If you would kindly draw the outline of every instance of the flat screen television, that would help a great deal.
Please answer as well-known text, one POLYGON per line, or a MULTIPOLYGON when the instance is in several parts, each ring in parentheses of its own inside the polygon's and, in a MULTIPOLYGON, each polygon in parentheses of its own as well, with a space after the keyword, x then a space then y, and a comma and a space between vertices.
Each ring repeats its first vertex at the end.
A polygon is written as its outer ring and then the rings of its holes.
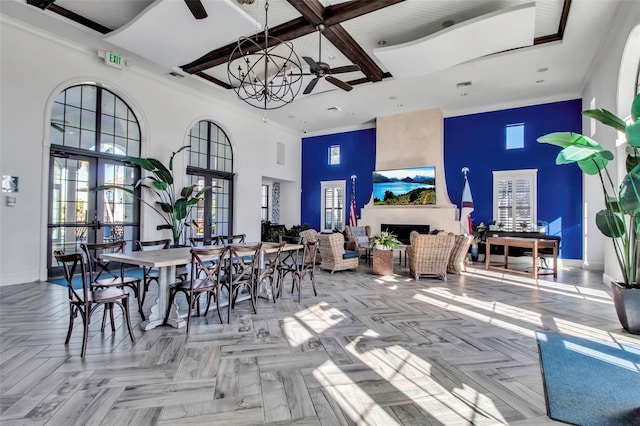
POLYGON ((402 169, 375 171, 373 173, 373 187, 374 205, 436 205, 435 166, 427 167, 402 169))

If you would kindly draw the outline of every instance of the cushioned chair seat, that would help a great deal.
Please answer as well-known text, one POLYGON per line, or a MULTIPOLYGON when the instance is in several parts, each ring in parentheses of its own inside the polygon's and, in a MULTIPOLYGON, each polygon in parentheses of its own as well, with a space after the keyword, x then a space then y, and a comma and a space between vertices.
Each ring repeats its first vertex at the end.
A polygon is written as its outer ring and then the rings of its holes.
POLYGON ((343 254, 343 259, 359 258, 359 253, 358 251, 346 250, 343 254))

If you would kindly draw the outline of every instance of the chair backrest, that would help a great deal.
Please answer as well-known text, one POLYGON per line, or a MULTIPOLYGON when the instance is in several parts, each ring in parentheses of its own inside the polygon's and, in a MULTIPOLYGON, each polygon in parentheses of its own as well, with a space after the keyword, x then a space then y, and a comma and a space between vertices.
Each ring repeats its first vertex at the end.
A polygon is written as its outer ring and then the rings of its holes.
POLYGON ((344 252, 344 237, 341 233, 338 232, 330 234, 319 234, 319 238, 320 244, 319 249, 322 255, 323 261, 332 261, 341 260, 344 252))
POLYGON ((281 243, 264 243, 262 246, 263 250, 272 249, 278 250, 276 252, 264 254, 265 259, 265 263, 261 273, 261 277, 265 277, 271 275, 275 275, 277 268, 280 263, 281 258, 283 249, 286 245, 286 241, 281 243))
POLYGON ((66 281, 69 295, 69 299, 77 302, 88 303, 89 299, 89 287, 87 283, 87 276, 85 267, 84 256, 80 253, 65 254, 62 250, 59 250, 54 251, 54 255, 66 281), (79 272, 81 278, 82 288, 81 292, 76 291, 73 287, 73 277, 79 272))
POLYGON ((199 247, 208 246, 219 245, 220 243, 220 237, 216 236, 212 236, 210 239, 206 239, 203 237, 191 237, 189 238, 191 246, 194 247, 199 247))
POLYGON ((139 251, 150 251, 155 250, 168 249, 170 245, 170 239, 161 239, 163 240, 147 241, 143 241, 138 240, 134 242, 136 247, 139 251))
POLYGON ((220 236, 219 238, 220 240, 220 244, 225 245, 240 244, 245 243, 246 234, 235 234, 233 235, 220 236))
POLYGON ((257 278, 257 274, 260 268, 260 258, 262 247, 262 242, 254 245, 238 245, 232 244, 227 246, 228 250, 228 258, 230 261, 230 266, 233 271, 232 275, 234 283, 240 281, 245 281, 253 278, 257 278))
POLYGON ((193 288, 196 281, 208 281, 215 285, 219 284, 221 278, 224 274, 224 259, 228 252, 228 248, 224 246, 195 247, 190 250, 192 258, 191 261, 191 272, 190 287, 193 288))
POLYGON ((320 240, 309 240, 304 243, 303 254, 303 269, 313 269, 315 265, 318 252, 318 249, 320 244, 320 240))
POLYGON ((105 253, 123 253, 126 243, 127 242, 123 240, 105 243, 81 243, 80 246, 86 256, 89 272, 90 282, 95 282, 100 278, 103 273, 119 278, 123 276, 124 270, 124 266, 121 262, 119 274, 112 271, 109 267, 112 263, 109 261, 104 261, 99 258, 99 255, 105 253))

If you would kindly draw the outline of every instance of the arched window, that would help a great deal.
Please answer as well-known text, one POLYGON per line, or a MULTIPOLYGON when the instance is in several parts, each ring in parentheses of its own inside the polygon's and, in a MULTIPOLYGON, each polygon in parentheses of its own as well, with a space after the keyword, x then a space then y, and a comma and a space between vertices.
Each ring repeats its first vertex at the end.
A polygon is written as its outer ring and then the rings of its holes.
POLYGON ((118 96, 106 88, 91 84, 82 84, 67 88, 56 97, 51 110, 50 131, 50 184, 48 232, 49 255, 48 264, 50 273, 54 274, 57 269, 53 254, 53 250, 63 250, 67 253, 78 252, 80 242, 102 242, 120 240, 128 241, 126 248, 129 252, 133 247, 133 241, 139 238, 139 202, 130 194, 115 190, 93 191, 98 186, 108 184, 131 185, 139 178, 140 172, 136 167, 125 162, 125 156, 140 156, 141 134, 138 120, 130 107, 118 96))
POLYGON ((196 236, 208 239, 215 236, 233 234, 233 150, 226 133, 214 123, 209 121, 200 121, 191 128, 189 135, 189 164, 187 168, 187 173, 191 178, 191 183, 201 187, 208 185, 214 189, 206 194, 204 201, 199 203, 195 211, 197 228, 190 231, 196 236))

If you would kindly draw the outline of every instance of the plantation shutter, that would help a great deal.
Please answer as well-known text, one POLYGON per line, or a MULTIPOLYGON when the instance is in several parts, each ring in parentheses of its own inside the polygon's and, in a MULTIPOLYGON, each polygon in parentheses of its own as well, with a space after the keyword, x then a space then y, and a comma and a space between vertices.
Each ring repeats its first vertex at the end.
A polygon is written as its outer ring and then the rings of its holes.
POLYGON ((504 230, 511 231, 533 231, 536 223, 536 184, 537 170, 516 170, 514 171, 494 171, 494 218, 497 224, 504 224, 504 230))
POLYGON ((342 230, 344 227, 344 196, 346 183, 343 181, 327 181, 321 182, 322 194, 322 209, 323 215, 322 232, 330 232, 335 229, 342 230))

